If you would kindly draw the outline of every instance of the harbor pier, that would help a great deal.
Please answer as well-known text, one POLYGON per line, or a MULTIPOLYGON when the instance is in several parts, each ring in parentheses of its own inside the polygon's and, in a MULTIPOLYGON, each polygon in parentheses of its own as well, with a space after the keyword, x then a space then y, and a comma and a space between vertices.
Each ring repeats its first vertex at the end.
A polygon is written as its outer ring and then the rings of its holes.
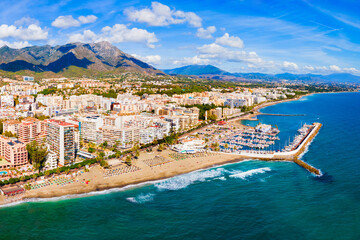
POLYGON ((272 152, 259 150, 241 151, 238 155, 246 158, 262 160, 263 161, 290 161, 295 163, 302 167, 311 173, 317 176, 321 176, 322 174, 320 170, 297 158, 306 150, 306 149, 310 143, 318 133, 323 124, 320 123, 314 123, 311 125, 307 125, 308 129, 305 133, 302 134, 302 138, 295 143, 285 148, 286 150, 279 152, 272 152))

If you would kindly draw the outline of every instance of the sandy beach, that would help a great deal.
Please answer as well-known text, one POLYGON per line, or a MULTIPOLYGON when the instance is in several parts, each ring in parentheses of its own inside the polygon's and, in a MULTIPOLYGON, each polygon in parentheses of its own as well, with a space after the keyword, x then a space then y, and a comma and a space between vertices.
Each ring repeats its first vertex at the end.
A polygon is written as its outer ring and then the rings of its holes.
MULTIPOLYGON (((178 175, 229 163, 234 162, 239 162, 249 158, 242 157, 236 154, 220 153, 202 153, 191 155, 182 155, 177 157, 182 159, 176 159, 176 153, 170 150, 166 150, 161 152, 155 151, 149 153, 142 151, 138 159, 133 160, 132 170, 127 166, 119 161, 119 165, 114 167, 109 170, 105 170, 98 165, 92 166, 89 172, 85 172, 74 178, 74 182, 66 185, 53 185, 27 191, 22 196, 18 196, 7 199, 3 196, 0 196, 0 204, 6 204, 12 201, 23 200, 34 198, 48 198, 85 193, 123 187, 130 185, 169 178, 178 175)), ((232 119, 228 122, 236 123, 240 120, 250 118, 259 114, 259 110, 265 107, 283 102, 299 100, 299 98, 294 99, 272 102, 267 102, 255 107, 252 114, 246 114, 237 118, 232 119)))
MULTIPOLYGON (((238 162, 244 160, 237 155, 216 153, 204 153, 199 156, 189 156, 185 159, 179 160, 172 159, 169 155, 174 153, 173 151, 167 150, 160 153, 158 152, 150 153, 141 153, 139 159, 133 161, 133 165, 141 169, 136 171, 107 177, 104 174, 105 170, 98 165, 91 168, 89 172, 84 173, 76 178, 80 181, 63 186, 49 186, 35 190, 27 191, 23 196, 24 199, 29 198, 48 198, 61 196, 65 195, 87 193, 87 192, 98 191, 118 187, 123 187, 128 185, 157 180, 164 179, 197 170, 216 166, 232 162, 238 162), (170 162, 151 167, 143 162, 149 159, 159 158, 159 155, 170 162), (87 184, 82 181, 89 181, 87 184)), ((125 164, 113 168, 126 168, 125 164)))

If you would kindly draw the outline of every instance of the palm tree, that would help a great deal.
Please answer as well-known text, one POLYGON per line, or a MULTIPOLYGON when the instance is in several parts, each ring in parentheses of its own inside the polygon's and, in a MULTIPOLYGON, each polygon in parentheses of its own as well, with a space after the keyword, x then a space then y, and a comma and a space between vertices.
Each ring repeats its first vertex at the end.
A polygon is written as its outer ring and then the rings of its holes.
POLYGON ((158 151, 163 151, 165 148, 163 144, 160 144, 158 148, 158 151))
POLYGON ((133 165, 132 164, 132 160, 131 155, 128 155, 126 158, 125 163, 129 166, 133 165))

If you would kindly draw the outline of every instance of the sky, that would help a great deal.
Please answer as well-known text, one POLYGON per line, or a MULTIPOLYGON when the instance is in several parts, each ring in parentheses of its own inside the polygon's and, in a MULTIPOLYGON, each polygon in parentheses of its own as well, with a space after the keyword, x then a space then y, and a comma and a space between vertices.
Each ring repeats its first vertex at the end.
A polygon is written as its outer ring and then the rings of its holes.
POLYGON ((132 0, 123 1, 117 0, 64 0, 60 1, 50 0, 1 0, 0 5, 0 46, 7 45, 13 48, 19 48, 36 45, 60 45, 72 42, 89 42, 108 41, 123 51, 151 64, 160 69, 174 68, 194 64, 211 64, 229 72, 298 73, 328 74, 337 73, 348 73, 360 75, 360 2, 356 0, 319 0, 315 1, 307 0, 216 0, 182 0, 144 1, 132 0))

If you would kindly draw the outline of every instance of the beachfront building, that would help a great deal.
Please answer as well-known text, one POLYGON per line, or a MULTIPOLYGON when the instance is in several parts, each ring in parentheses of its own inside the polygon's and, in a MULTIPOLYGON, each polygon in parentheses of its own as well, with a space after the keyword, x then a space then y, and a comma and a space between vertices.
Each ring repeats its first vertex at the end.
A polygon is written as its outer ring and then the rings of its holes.
POLYGON ((39 119, 29 117, 21 121, 21 122, 18 127, 18 133, 17 133, 19 140, 25 143, 25 144, 29 143, 33 141, 37 141, 40 144, 44 141, 46 133, 46 126, 45 122, 38 120, 39 119))
POLYGON ((49 119, 51 120, 46 120, 47 124, 47 142, 49 146, 50 151, 54 152, 58 161, 59 165, 65 166, 71 164, 75 161, 75 125, 73 124, 57 120, 49 119))
POLYGON ((172 149, 180 153, 192 153, 203 152, 205 148, 205 142, 204 140, 196 139, 186 139, 181 141, 181 144, 177 144, 172 146, 172 149))
POLYGON ((28 163, 28 153, 26 149, 26 145, 18 140, 12 139, 2 136, 0 136, 0 152, 1 158, 5 160, 7 162, 2 163, 2 167, 6 167, 7 168, 12 167, 16 167, 24 165, 28 163))
POLYGON ((55 152, 49 151, 47 156, 46 158, 45 165, 45 169, 47 170, 51 170, 57 168, 58 164, 58 160, 57 156, 55 152))
POLYGON ((263 102, 267 101, 267 98, 262 96, 256 96, 254 99, 254 103, 257 104, 259 104, 263 102))
POLYGON ((229 106, 231 108, 242 107, 247 105, 247 101, 244 99, 228 99, 224 102, 224 106, 229 106))

